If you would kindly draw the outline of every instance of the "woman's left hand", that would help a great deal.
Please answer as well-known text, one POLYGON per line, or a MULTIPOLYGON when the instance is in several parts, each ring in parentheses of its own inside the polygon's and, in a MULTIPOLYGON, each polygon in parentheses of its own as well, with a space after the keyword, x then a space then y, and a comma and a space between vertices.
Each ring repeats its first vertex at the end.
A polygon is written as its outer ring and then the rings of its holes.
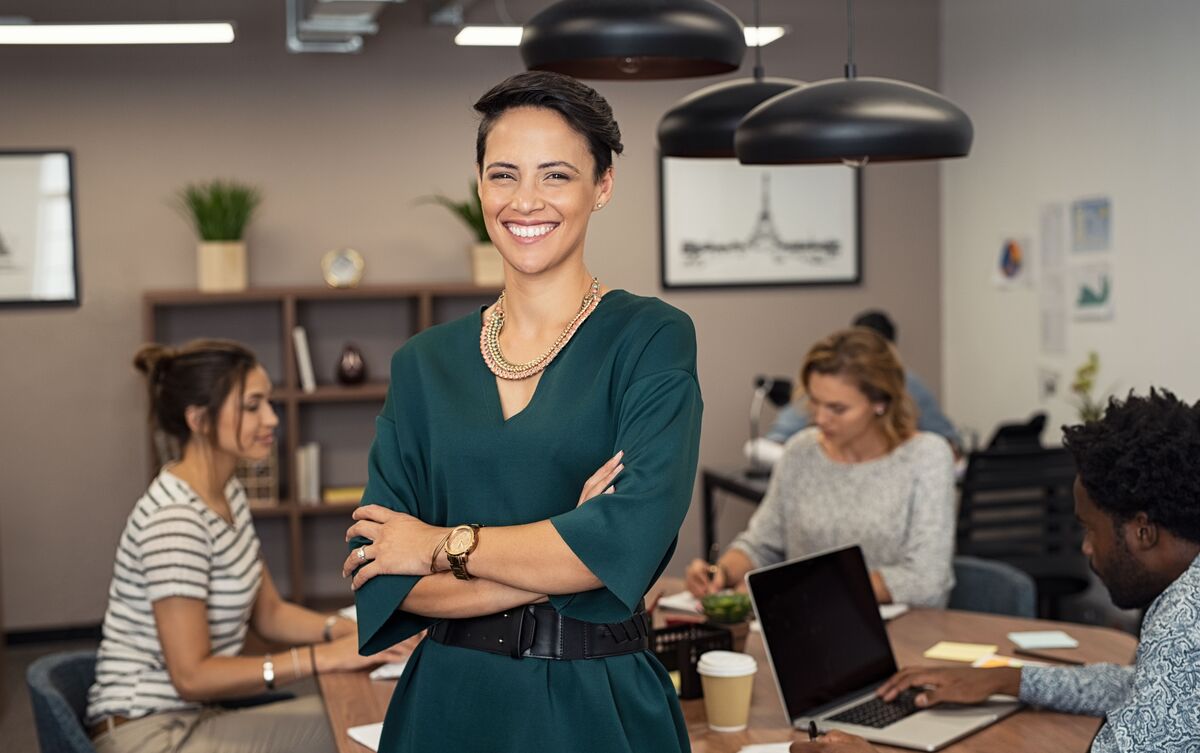
POLYGON ((352 516, 357 521, 346 532, 346 542, 355 537, 363 537, 371 542, 352 551, 343 564, 342 577, 347 577, 361 566, 352 582, 352 589, 356 590, 376 575, 424 575, 429 573, 429 558, 448 529, 431 526, 410 515, 393 511, 378 505, 367 505, 356 508, 352 516))

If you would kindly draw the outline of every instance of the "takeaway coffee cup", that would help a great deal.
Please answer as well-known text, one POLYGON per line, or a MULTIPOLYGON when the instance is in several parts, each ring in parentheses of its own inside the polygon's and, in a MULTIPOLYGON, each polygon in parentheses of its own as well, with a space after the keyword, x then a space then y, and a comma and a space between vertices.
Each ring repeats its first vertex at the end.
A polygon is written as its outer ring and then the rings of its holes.
POLYGON ((747 727, 754 678, 757 670, 757 661, 748 654, 726 651, 710 651, 701 655, 697 667, 702 683, 706 714, 710 729, 719 732, 735 732, 743 730, 747 727))

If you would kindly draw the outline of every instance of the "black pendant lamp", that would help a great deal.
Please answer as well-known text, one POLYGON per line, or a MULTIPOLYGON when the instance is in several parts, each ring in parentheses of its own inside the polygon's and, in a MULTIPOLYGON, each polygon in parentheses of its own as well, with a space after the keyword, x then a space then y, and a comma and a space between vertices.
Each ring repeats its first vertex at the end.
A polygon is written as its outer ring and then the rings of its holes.
POLYGON ((735 70, 740 66, 746 47, 743 27, 737 17, 711 0, 560 0, 533 17, 524 27, 520 50, 527 69, 553 71, 584 79, 664 79, 716 75, 735 70))
POLYGON ((817 82, 772 98, 750 112, 735 131, 735 152, 743 164, 803 164, 843 162, 857 167, 870 162, 882 162, 935 159, 967 156, 973 141, 973 127, 969 118, 957 105, 933 91, 910 83, 884 78, 857 78, 853 57, 854 38, 851 0, 847 0, 848 56, 844 78, 817 82))
MULTIPOLYGON (((753 78, 726 81, 703 88, 686 96, 665 113, 658 126, 658 139, 661 154, 665 156, 703 158, 734 158, 734 133, 741 120, 756 106, 769 99, 803 84, 799 81, 783 78, 765 78, 761 60, 761 44, 755 47, 755 65, 753 78)), ((754 0, 755 28, 761 29, 759 14, 759 0, 754 0)))

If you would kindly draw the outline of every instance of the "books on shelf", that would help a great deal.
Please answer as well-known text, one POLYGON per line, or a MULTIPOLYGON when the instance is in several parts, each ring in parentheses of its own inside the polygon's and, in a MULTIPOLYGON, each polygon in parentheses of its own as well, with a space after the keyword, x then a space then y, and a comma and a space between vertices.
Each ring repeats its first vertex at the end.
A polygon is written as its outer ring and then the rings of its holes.
POLYGON ((297 364, 297 369, 302 390, 307 394, 315 393, 316 387, 315 374, 311 357, 306 331, 303 326, 295 326, 292 333, 297 364))
POLYGON ((306 505, 313 505, 321 503, 320 464, 320 445, 314 442, 309 442, 298 447, 296 453, 296 475, 297 487, 296 499, 299 504, 306 505))
POLYGON ((323 490, 322 497, 322 501, 327 504, 356 504, 361 500, 365 490, 365 486, 345 486, 341 487, 328 487, 323 490))

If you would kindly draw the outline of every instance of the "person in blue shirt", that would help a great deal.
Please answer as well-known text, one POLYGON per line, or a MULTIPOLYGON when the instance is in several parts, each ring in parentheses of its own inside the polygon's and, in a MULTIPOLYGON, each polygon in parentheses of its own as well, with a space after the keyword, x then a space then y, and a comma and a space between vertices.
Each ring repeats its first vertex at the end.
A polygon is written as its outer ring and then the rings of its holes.
MULTIPOLYGON (((963 447, 960 438, 953 424, 942 412, 936 398, 926 385, 910 370, 906 370, 906 389, 918 408, 917 430, 938 434, 947 439, 957 452, 963 447)), ((781 410, 765 438, 781 444, 809 425, 809 418, 804 406, 793 402, 781 410)), ((868 310, 853 319, 852 326, 870 328, 892 343, 896 343, 896 327, 888 315, 881 310, 868 310)))
MULTIPOLYGON (((876 691, 887 701, 910 687, 923 688, 914 701, 920 708, 945 703, 978 703, 995 693, 1013 695, 1035 707, 1105 718, 1090 747, 1091 753, 1196 751, 1200 735, 1200 545, 1200 477, 1193 464, 1200 455, 1200 403, 1188 405, 1167 391, 1151 389, 1149 396, 1110 401, 1102 420, 1064 428, 1064 445, 1074 454, 1078 472, 1074 488, 1076 514, 1086 533, 1081 549, 1119 608, 1146 608, 1134 665, 1097 664, 1077 667, 1056 666, 988 669, 909 668, 900 672, 876 691)), ((861 738, 835 731, 813 742, 793 742, 790 753, 867 753, 876 750, 861 738)))

